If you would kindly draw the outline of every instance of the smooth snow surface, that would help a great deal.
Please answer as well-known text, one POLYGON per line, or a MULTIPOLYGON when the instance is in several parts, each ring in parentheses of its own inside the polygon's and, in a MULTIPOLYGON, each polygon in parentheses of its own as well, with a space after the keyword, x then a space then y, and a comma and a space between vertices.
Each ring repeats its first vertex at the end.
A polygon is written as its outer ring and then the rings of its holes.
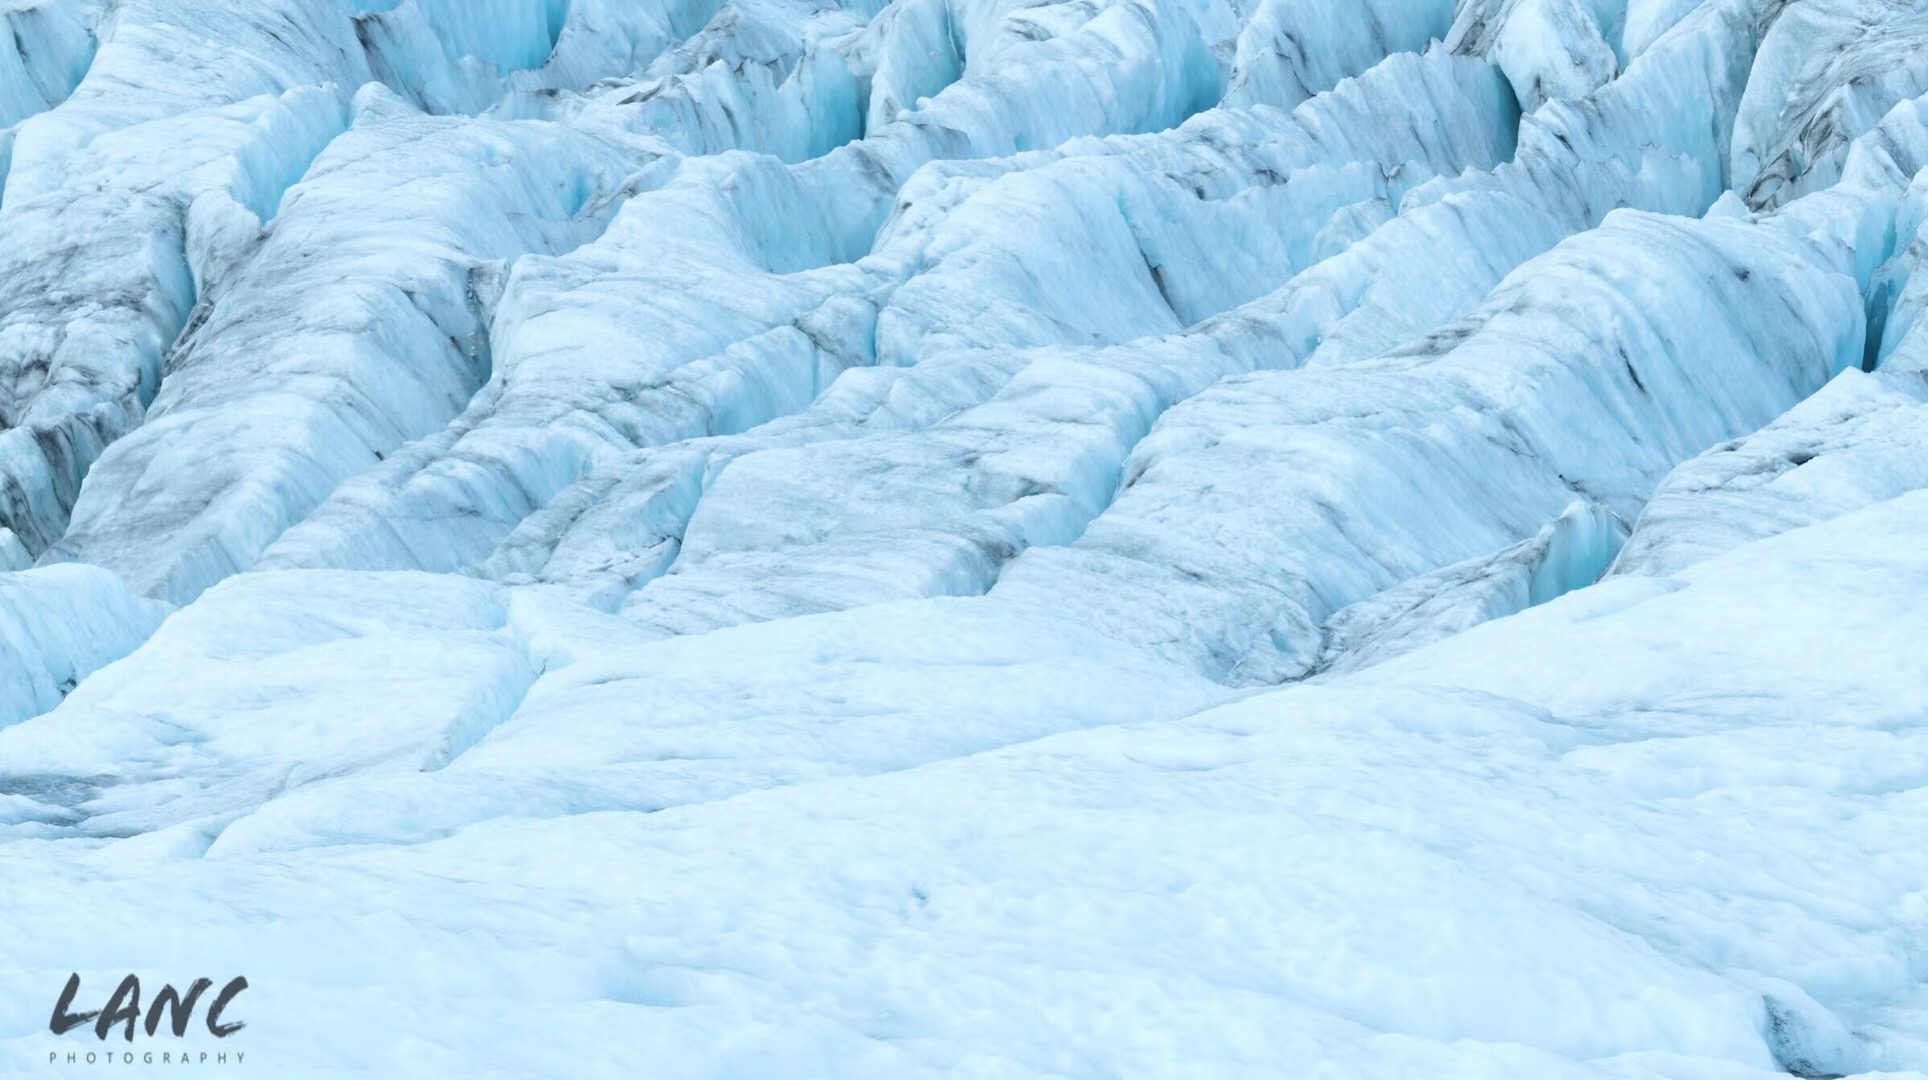
POLYGON ((1927 0, 0 0, 0 927, 0 1074, 195 1073, 160 1052, 229 1052, 260 1076, 1669 1078, 1928 1077, 1928 50, 1927 0), (51 1033, 47 1016, 70 973, 92 1009, 130 971, 148 987, 247 976, 233 1037, 51 1033))

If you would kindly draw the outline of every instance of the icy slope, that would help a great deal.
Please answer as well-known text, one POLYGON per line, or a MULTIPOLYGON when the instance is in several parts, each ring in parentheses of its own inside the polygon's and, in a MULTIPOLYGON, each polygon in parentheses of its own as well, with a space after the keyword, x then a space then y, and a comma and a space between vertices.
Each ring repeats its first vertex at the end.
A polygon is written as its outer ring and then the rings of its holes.
POLYGON ((783 1068, 822 1076, 1067 1069, 1247 1071, 1309 1058, 1333 1076, 1761 1076, 1919 1066, 1925 1049, 1919 944, 1923 767, 1918 663, 1928 496, 1914 495, 1730 552, 1673 578, 1620 579, 1353 677, 1177 719, 1213 699, 1210 688, 1047 617, 1014 621, 989 599, 931 601, 795 620, 641 649, 563 609, 508 614, 486 586, 389 575, 265 575, 238 579, 189 608, 148 650, 156 664, 220 655, 241 666, 221 684, 161 689, 130 660, 91 681, 102 689, 0 736, 0 753, 22 770, 111 769, 85 791, 40 787, 12 812, 25 839, 0 848, 9 878, 37 882, 0 900, 11 923, 46 928, 14 944, 6 979, 23 994, 84 955, 136 966, 242 965, 276 998, 249 1031, 290 1065, 453 1074, 482 1047, 498 1070, 623 1075, 643 1055, 675 1076, 783 1068), (385 685, 413 687, 475 723, 509 700, 453 695, 446 680, 514 695, 528 647, 552 665, 512 716, 443 768, 392 767, 303 784, 286 764, 317 768, 447 752, 450 732, 428 713, 379 742, 342 723, 385 685), (159 939, 58 918, 138 898, 181 934, 159 939), (208 695, 199 739, 144 733, 137 718, 208 695), (894 772, 916 762, 1080 724, 1080 713, 1107 726, 894 772), (208 757, 192 774, 221 786, 190 797, 165 764, 208 757), (361 1031, 354 1041, 317 1038, 304 1017, 361 1031), (133 840, 51 839, 167 825, 133 840), (458 969, 465 993, 445 999, 435 989, 458 969), (327 677, 334 664, 369 672, 366 682, 327 677), (1018 664, 991 682, 970 664, 1018 664))
POLYGON ((0 674, 0 724, 12 724, 54 708, 82 679, 137 648, 151 635, 170 609, 166 604, 134 596, 110 574, 90 567, 57 567, 0 575, 0 674))
POLYGON ((271 1076, 695 1076, 1928 1077, 1928 552, 1928 1, 1855 0, 0 0, 0 520, 0 968, 0 1073, 69 1076, 62 1054, 124 1044, 46 1028, 61 983, 247 975, 246 1030, 181 1046, 240 1052, 271 1076))

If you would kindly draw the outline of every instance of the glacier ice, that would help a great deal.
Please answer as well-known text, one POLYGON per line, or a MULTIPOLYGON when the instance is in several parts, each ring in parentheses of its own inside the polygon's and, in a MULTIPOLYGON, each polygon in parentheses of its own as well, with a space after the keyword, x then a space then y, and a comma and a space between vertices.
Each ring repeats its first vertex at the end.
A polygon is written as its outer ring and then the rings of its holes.
POLYGON ((1928 376, 1918 372, 1869 374, 1849 369, 1811 397, 1760 430, 1721 445, 1681 465, 1668 476, 1644 510, 1627 548, 1613 566, 1616 573, 1668 574, 1745 543, 1823 521, 1928 486, 1928 455, 1922 454, 1928 405, 1928 376))
POLYGON ((1478 624, 1541 604, 1598 580, 1623 548, 1631 527, 1606 506, 1580 497, 1529 538, 1489 555, 1480 555, 1410 579, 1351 604, 1326 617, 1319 630, 1322 643, 1314 660, 1310 644, 1301 645, 1308 673, 1334 674, 1366 667, 1455 635, 1478 624))
MULTIPOLYGON (((3 733, 8 761, 75 768, 118 753, 121 784, 36 791, 36 833, 0 847, 10 875, 38 883, 8 896, 9 915, 50 929, 21 946, 13 983, 67 962, 80 932, 51 913, 139 898, 194 942, 119 941, 117 962, 271 965, 291 1018, 259 1014, 252 1036, 337 1070, 450 1072, 485 1040, 494 1066, 522 1072, 621 1073, 643 1052, 670 1073, 766 1069, 779 1061, 841 1076, 1001 1067, 1049 1073, 1059 1061, 1218 1072, 1315 1052, 1328 1075, 1772 1075, 1795 1058, 1843 1075, 1919 1062, 1919 978, 1904 944, 1920 861, 1921 667, 1910 663, 1928 501, 1915 494, 1719 556, 1672 579, 1619 578, 1349 677, 1213 708, 1212 686, 1050 619, 1008 621, 978 599, 935 600, 770 623, 640 648, 589 618, 531 613, 505 635, 496 587, 412 574, 264 574, 235 579, 199 602, 248 601, 155 638, 153 663, 220 654, 247 666, 227 687, 256 711, 264 691, 314 710, 285 730, 330 763, 350 743, 351 704, 410 664, 431 688, 481 651, 558 663, 470 754, 503 737, 502 753, 432 769, 378 768, 283 790, 240 711, 211 745, 151 740, 111 696, 221 691, 128 677, 63 706, 81 739, 60 739, 58 712, 3 733), (276 796, 218 832, 147 754, 219 754, 225 817, 276 796), (890 765, 924 740, 974 739, 954 726, 1033 740, 906 769, 890 765), (63 821, 137 812, 159 827, 133 838, 51 839, 63 821), (337 650, 328 663, 390 658, 365 687, 316 665, 275 670, 289 649, 337 650), (321 1013, 364 1034, 355 1040, 317 1040, 298 1019, 321 1013), (1076 725, 1094 709, 1119 721, 1039 740, 1037 723, 1076 725), (638 814, 629 800, 660 785, 678 804, 638 814), (1010 683, 983 679, 983 663, 1021 666, 1010 683), (662 777, 655 786, 622 783, 637 768, 662 777), (431 1046, 407 1036, 434 1015, 431 1046), (1815 715, 1816 685, 1840 691, 1815 715), (458 969, 466 992, 437 992, 458 969)), ((449 730, 425 722, 409 753, 433 752, 449 730)), ((501 700, 468 699, 470 716, 490 719, 501 700)))
POLYGON ((1354 4, 1339 4, 1324 0, 1260 0, 1238 33, 1231 76, 1221 103, 1230 106, 1270 105, 1287 109, 1351 76, 1362 74, 1390 55, 1423 51, 1431 40, 1444 39, 1452 27, 1455 5, 1447 0, 1367 0, 1354 4))
POLYGON ((1523 539, 1581 495, 1631 517, 1670 465, 1699 447, 1755 428, 1858 359, 1865 334, 1861 298, 1852 278, 1760 226, 1623 213, 1515 271, 1476 314, 1375 360, 1232 379, 1173 409, 1126 461, 1121 494, 1072 544, 1034 549, 1012 564, 997 585, 1003 596, 1075 610, 1126 638, 1211 674, 1274 681, 1305 671, 1318 649, 1316 629, 1333 610, 1403 580, 1523 539), (1617 431, 1613 453, 1605 453, 1596 432, 1617 431))
POLYGON ((85 678, 143 645, 172 608, 167 604, 134 595, 110 573, 90 566, 49 567, 0 575, 0 675, 0 725, 15 724, 52 709, 85 678))
POLYGON ((1194 21, 1172 5, 1135 2, 1077 16, 1058 38, 1001 28, 980 46, 978 68, 866 138, 799 165, 729 154, 677 163, 659 186, 628 201, 601 239, 549 264, 533 261, 504 288, 496 353, 499 375, 446 431, 351 482, 267 551, 262 566, 457 569, 487 556, 494 541, 616 449, 727 432, 795 410, 841 370, 873 361, 885 348, 879 296, 914 269, 917 240, 864 257, 904 179, 941 150, 956 155, 1011 153, 1032 142, 1053 146, 1076 134, 1165 127, 1185 117, 1215 80, 1194 21), (653 344, 637 353, 609 347, 642 339, 653 344), (1120 51, 1117 36, 1136 44, 1120 51))
POLYGON ((1806 0, 1791 5, 1762 42, 1761 74, 1751 80, 1737 120, 1732 157, 1733 186, 1755 205, 1776 205, 1795 194, 1835 179, 1839 157, 1851 141, 1877 123, 1892 105, 1928 90, 1928 7, 1911 0, 1806 0), (1815 49, 1815 41, 1842 41, 1840 49, 1815 49))
POLYGON ((1460 4, 1446 41, 1455 51, 1488 57, 1506 73, 1523 108, 1533 112, 1550 100, 1584 97, 1609 82, 1619 71, 1623 51, 1613 45, 1626 5, 1596 0, 1471 0, 1460 4))
POLYGON ((0 1072, 68 1076, 62 1052, 122 1045, 40 1026, 62 982, 245 973, 248 1027, 226 1043, 276 1075, 1652 1077, 1928 1077, 1928 666, 1928 271, 1928 2, 1875 0, 0 0, 0 635, 0 998, 23 1017, 0 1031, 0 1072))
POLYGON ((105 0, 40 0, 29 2, 16 1, 0 12, 9 33, 7 42, 0 46, 0 128, 8 133, 0 138, 9 140, 18 122, 65 100, 86 73, 94 57, 95 43, 94 30, 106 8, 105 0))
POLYGON ((198 317, 192 336, 169 356, 163 387, 147 407, 145 423, 102 453, 51 557, 87 562, 117 571, 139 590, 182 603, 254 559, 280 531, 309 512, 333 487, 408 443, 445 427, 487 379, 490 368, 487 327, 507 263, 517 255, 573 247, 599 232, 630 176, 625 147, 541 120, 480 126, 422 114, 373 83, 356 98, 354 118, 283 197, 273 232, 198 317), (390 185, 377 214, 359 209, 384 185, 390 185))

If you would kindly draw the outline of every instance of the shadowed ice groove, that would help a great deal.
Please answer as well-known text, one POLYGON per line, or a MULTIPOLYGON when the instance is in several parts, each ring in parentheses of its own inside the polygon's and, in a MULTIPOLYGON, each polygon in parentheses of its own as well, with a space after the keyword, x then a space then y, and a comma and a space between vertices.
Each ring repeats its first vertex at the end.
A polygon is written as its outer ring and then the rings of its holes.
MULTIPOLYGON (((539 66, 570 42, 564 9, 612 26, 603 0, 490 0, 480 6, 443 0, 407 0, 370 13, 349 0, 220 0, 126 0, 107 11, 99 29, 103 41, 78 86, 57 107, 30 117, 7 134, 0 232, 8 240, 0 254, 0 528, 36 556, 61 535, 85 473, 106 446, 139 424, 159 385, 169 345, 192 326, 196 305, 214 300, 225 278, 252 254, 281 197, 328 142, 345 128, 354 90, 384 73, 421 100, 498 65, 539 66), (402 19, 435 47, 370 65, 356 18, 380 14, 402 19)), ((37 27, 55 9, 29 4, 7 14, 37 27)), ((39 39, 20 34, 17 46, 37 49, 39 39)), ((585 75, 587 58, 570 62, 585 75)), ((51 47, 42 65, 59 59, 51 47)))
POLYGON ((1921 226, 1928 201, 1928 97, 1898 105, 1847 153, 1842 180, 1832 191, 1791 203, 1778 217, 1794 222, 1835 223, 1836 242, 1853 251, 1871 313, 1865 359, 1877 365, 1872 373, 1849 370, 1760 430, 1713 447, 1673 471, 1660 486, 1612 571, 1617 574, 1670 574, 1739 545, 1827 520, 1928 485, 1928 411, 1928 338, 1917 318, 1928 297, 1928 277, 1917 273, 1928 253, 1921 226))
POLYGON ((0 26, 7 32, 0 36, 0 189, 4 189, 11 144, 20 121, 61 103, 87 73, 96 47, 95 29, 107 5, 106 0, 13 0, 0 10, 0 26))
MULTIPOLYGON (((974 346, 972 331, 1012 324, 981 319, 940 324, 955 346, 923 357, 916 366, 847 371, 809 410, 735 437, 668 448, 584 481, 519 527, 489 564, 488 573, 540 570, 541 576, 591 590, 608 602, 668 565, 704 482, 732 459, 759 450, 919 429, 987 401, 1028 366, 1051 364, 1057 375, 1028 381, 1033 402, 1047 404, 1036 392, 1066 378, 1058 404, 1137 425, 1158 413, 1158 397, 1196 392, 1198 375, 1285 361, 1277 351, 1245 349, 1230 333, 1098 349, 1060 347, 1022 351, 974 346), (1079 389, 1079 372, 1108 369, 1128 382, 1144 377, 1146 401, 1120 409, 1115 378, 1079 389)), ((1389 151, 1349 143, 1344 133, 1373 131, 1373 125, 1352 120, 1380 109, 1446 117, 1478 98, 1435 97, 1424 86, 1450 87, 1454 78, 1472 78, 1466 85, 1489 88, 1493 77, 1471 64, 1403 58, 1296 111, 1294 125, 1281 126, 1257 113, 1216 109, 1167 135, 1108 140, 1073 155, 1036 155, 974 165, 932 167, 919 176, 918 194, 886 229, 913 239, 934 226, 948 228, 956 204, 986 206, 979 220, 995 220, 1003 193, 1043 192, 1061 206, 1086 187, 1064 182, 1050 188, 1006 183, 1033 177, 1134 178, 1133 199, 1170 207, 1124 219, 1141 243, 1158 255, 1140 254, 1112 271, 1123 289, 1218 298, 1261 278, 1216 277, 1228 263, 1186 235, 1183 223, 1214 220, 1279 194, 1285 177, 1318 178, 1318 159, 1384 155, 1389 151)), ((955 283, 926 297, 967 296, 978 287, 1012 316, 1024 317, 1019 299, 997 300, 1006 290, 995 261, 952 257, 934 268, 955 283)), ((1040 254, 1049 259, 1057 224, 1042 215, 1036 228, 1003 233, 1003 242, 978 246, 1020 266, 1040 254)), ((927 299, 920 308, 895 307, 892 312, 938 314, 942 309, 927 299)), ((1314 244, 1349 242, 1328 227, 1314 244)), ((1401 265, 1400 248, 1390 247, 1384 265, 1401 265)), ((1094 306, 1090 326, 1102 326, 1104 309, 1094 306)), ((1408 163, 1391 172, 1423 171, 1424 163, 1408 163)), ((1467 288, 1457 274, 1437 279, 1467 288)), ((1027 416, 1026 405, 1005 421, 1027 416)), ((1102 426, 1086 433, 1103 441, 1102 426)))
POLYGON ((1853 140, 1874 126, 1893 105, 1928 91, 1928 4, 1918 0, 1793 0, 1760 47, 1759 76, 1752 81, 1737 120, 1732 155, 1732 186, 1754 208, 1771 208, 1832 183, 1840 175, 1843 158, 1853 140), (1816 42, 1834 43, 1834 47, 1817 47, 1816 42))
POLYGON ((1389 55, 1424 52, 1430 41, 1445 38, 1453 22, 1455 0, 1359 0, 1342 4, 1331 0, 1260 0, 1237 38, 1231 78, 1222 105, 1239 107, 1263 104, 1289 109, 1350 77, 1361 74, 1389 55))
POLYGON ((106 131, 61 162, 66 179, 45 194, 28 194, 41 173, 27 169, 23 135, 0 224, 8 243, 0 247, 0 528, 14 533, 30 554, 41 553, 63 532, 84 474, 109 443, 138 425, 158 389, 170 344, 185 330, 198 301, 246 256, 284 189, 347 121, 342 102, 332 86, 297 89, 106 131), (101 227, 77 230, 75 223, 91 220, 101 227))
MULTIPOLYGON (((1511 148, 1498 138, 1472 137, 1511 113, 1511 99, 1490 67, 1439 55, 1397 58, 1303 105, 1264 142, 1262 120, 1240 127, 1241 113, 1207 113, 1169 137, 1149 139, 1115 156, 944 167, 951 187, 921 186, 940 206, 960 188, 968 199, 943 219, 930 245, 946 252, 892 297, 878 323, 882 350, 887 320, 900 338, 919 320, 931 324, 905 353, 982 348, 981 328, 995 325, 1020 344, 1049 343, 1053 327, 1089 326, 1073 343, 1158 311, 1139 331, 1179 330, 1184 309, 1209 311, 1252 294, 1306 262, 1315 225, 1359 198, 1377 198, 1389 175, 1422 177, 1493 164, 1511 148), (1022 285, 1061 277, 1060 251, 1102 252, 1105 267, 1059 298, 1022 285), (1232 144, 1231 133, 1243 134, 1241 171, 1197 169, 1171 151, 1232 144), (1222 255, 1209 237, 1233 237, 1251 257, 1222 255), (1329 178, 1351 176, 1367 186, 1329 196, 1329 178), (1310 221, 1298 238, 1267 224, 1310 221), (986 227, 995 220, 1021 225, 1002 235, 986 227)), ((623 613, 663 632, 691 632, 749 618, 769 618, 906 596, 983 592, 1009 557, 1031 544, 1068 542, 1108 501, 1126 451, 1171 404, 1246 366, 1205 339, 1172 336, 1127 346, 1039 350, 999 393, 927 428, 748 454, 721 470, 698 504, 670 573, 629 599, 623 613)), ((919 227, 905 219, 930 212, 916 203, 892 224, 906 234, 919 227)))
POLYGON ((495 117, 557 120, 582 129, 653 136, 678 153, 702 155, 738 149, 770 154, 792 163, 808 160, 862 136, 866 68, 858 35, 871 12, 861 7, 822 6, 802 0, 747 0, 722 6, 692 34, 633 74, 601 79, 579 92, 561 92, 548 86, 513 88, 488 114, 495 117))
POLYGON ((351 482, 268 551, 261 565, 455 569, 485 557, 511 528, 571 483, 634 447, 736 430, 799 409, 845 368, 873 362, 874 314, 892 287, 915 270, 914 251, 884 250, 865 258, 902 181, 931 157, 1007 154, 1034 143, 1051 147, 1077 134, 1170 127, 1216 96, 1215 78, 1190 16, 1167 0, 1126 0, 1096 10, 1075 9, 1061 36, 1034 39, 1007 24, 982 47, 991 58, 909 115, 860 140, 797 166, 739 153, 686 161, 658 188, 629 201, 603 238, 560 260, 519 262, 496 317, 497 378, 450 427, 351 482))
POLYGON ((563 251, 595 236, 618 207, 639 150, 539 120, 479 125, 424 115, 376 84, 357 95, 355 121, 288 194, 274 231, 206 313, 191 342, 172 356, 162 390, 141 427, 108 449, 89 475, 68 532, 46 557, 113 568, 138 591, 180 603, 253 561, 271 541, 348 477, 375 465, 408 441, 441 430, 491 374, 489 324, 505 264, 526 252, 563 251))
POLYGON ((1322 622, 1338 609, 1413 577, 1527 538, 1581 494, 1630 521, 1668 468, 1713 442, 1753 429, 1859 358, 1864 323, 1856 281, 1805 242, 1759 225, 1621 213, 1514 272, 1474 316, 1376 360, 1231 379, 1175 408, 1132 453, 1118 500, 1069 547, 1032 549, 1007 569, 992 595, 1081 613, 1091 623, 1209 675, 1273 682, 1311 670, 1323 649, 1322 622))
MULTIPOLYGON (((1623 153, 1635 163, 1577 161, 1574 146, 1607 141, 1589 128, 1561 130, 1568 118, 1552 117, 1517 161, 1491 172, 1424 187, 1405 199, 1405 212, 1273 294, 1200 326, 1195 337, 1147 340, 1126 349, 1015 358, 1027 374, 981 410, 961 413, 923 436, 878 437, 874 420, 856 431, 829 425, 812 434, 778 425, 770 440, 865 437, 723 467, 741 453, 734 445, 694 446, 695 453, 667 453, 636 467, 634 484, 590 486, 606 508, 577 514, 542 576, 592 589, 599 598, 670 570, 625 603, 624 612, 661 632, 692 632, 749 618, 769 618, 903 595, 983 591, 1010 558, 1031 544, 1068 542, 1107 503, 1129 449, 1161 411, 1204 386, 1175 372, 1210 377, 1256 367, 1291 367, 1316 348, 1315 363, 1377 352, 1469 310, 1507 270, 1622 202, 1696 210, 1710 197, 1708 171, 1656 163, 1652 133, 1705 106, 1706 95, 1683 93, 1679 78, 1724 80, 1725 101, 1738 103, 1746 69, 1732 64, 1731 43, 1751 31, 1745 9, 1707 15, 1602 95, 1577 122, 1618 124, 1623 153), (823 478, 826 488, 767 481, 784 471, 823 478), (1678 68, 1710 54, 1728 58, 1729 68, 1678 68), (810 501, 828 487, 862 497, 810 501), (757 506, 789 506, 772 524, 757 506), (1624 108, 1628 98, 1646 101, 1643 111, 1624 108), (686 552, 685 520, 698 546, 686 552)), ((1410 57, 1388 63, 1336 98, 1369 101, 1412 70, 1410 57)), ((971 261, 980 278, 944 293, 967 305, 997 297, 1001 285, 971 261)), ((997 164, 939 166, 959 179, 932 192, 959 191, 981 169, 1000 176, 997 164)), ((1718 161, 1705 129, 1682 124, 1689 146, 1718 161)), ((1156 279, 1183 287, 1187 263, 1175 260, 1156 279)), ((1011 360, 993 352, 974 364, 988 371, 1009 370, 1011 360)), ((527 568, 528 534, 514 541, 517 568, 527 568)), ((1209 139, 1213 113, 1187 125, 1209 139)), ((985 401, 943 391, 957 409, 985 401)), ((555 530, 555 522, 532 520, 529 534, 555 530)), ((908 290, 899 290, 886 314, 902 307, 908 290)), ((915 202, 890 228, 920 214, 915 202)), ((1399 100, 1424 101, 1424 95, 1402 89, 1399 100)), ((1014 236, 1052 228, 1043 222, 1014 236)))

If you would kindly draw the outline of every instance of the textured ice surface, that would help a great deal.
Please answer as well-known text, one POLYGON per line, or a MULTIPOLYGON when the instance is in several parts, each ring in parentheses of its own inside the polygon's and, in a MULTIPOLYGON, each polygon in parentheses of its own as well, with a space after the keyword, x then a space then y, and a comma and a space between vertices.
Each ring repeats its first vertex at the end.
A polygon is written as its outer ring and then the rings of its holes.
POLYGON ((93 567, 50 567, 0 575, 0 695, 0 724, 14 724, 55 707, 77 684, 98 669, 134 650, 150 636, 170 609, 168 605, 132 595, 110 574, 93 567))
POLYGON ((1005 572, 998 593, 1080 613, 1086 619, 1206 674, 1272 682, 1303 673, 1320 650, 1318 627, 1336 609, 1410 578, 1529 537, 1581 496, 1630 518, 1673 462, 1710 442, 1752 430, 1860 357, 1864 315, 1855 282, 1761 225, 1623 213, 1513 272, 1476 314, 1378 359, 1228 380, 1172 410, 1130 455, 1118 499, 1071 544, 1033 549, 1005 572), (1615 431, 1611 452, 1596 435, 1615 431))
POLYGON ((0 131, 0 141, 9 140, 15 124, 64 100, 87 72, 95 47, 93 31, 106 5, 104 0, 10 0, 0 11, 0 20, 10 32, 9 40, 0 44, 0 131))
POLYGON ((1446 41, 1457 51, 1489 57, 1505 71, 1523 107, 1532 111, 1549 100, 1584 97, 1618 75, 1624 49, 1616 49, 1614 43, 1626 5, 1608 0, 1463 0, 1446 41))
POLYGON ((450 422, 487 378, 491 360, 487 328, 506 262, 526 252, 573 247, 600 231, 629 172, 625 147, 541 120, 479 125, 420 114, 378 85, 359 94, 353 124, 323 152, 285 197, 273 232, 201 314, 193 336, 171 355, 162 390, 148 408, 146 422, 96 461, 56 556, 114 568, 138 589, 181 601, 252 561, 284 527, 306 515, 338 482, 450 422), (388 184, 373 213, 361 209, 388 184))
POLYGON ((1928 485, 1928 375, 1919 372, 1869 375, 1856 370, 1845 372, 1824 389, 1761 430, 1715 448, 1674 470, 1648 504, 1630 543, 1615 566, 1615 573, 1668 573, 1753 540, 1812 524, 1928 485))
POLYGON ((94 1034, 45 1029, 61 984, 248 976, 241 1033, 182 1046, 243 1052, 264 1075, 1653 1077, 1928 1076, 1928 292, 1928 2, 1875 0, 0 0, 0 751, 0 1073, 63 1076, 94 1034))
POLYGON ((256 1012, 249 1037, 305 1065, 449 1073, 478 1058, 505 1072, 626 1073, 640 1053, 671 1074, 778 1069, 840 1075, 1065 1068, 1232 1071, 1314 1055, 1333 1076, 1772 1076, 1793 1061, 1836 1075, 1920 1064, 1923 999, 1911 941, 1919 917, 1923 683, 1914 656, 1928 499, 1918 494, 1730 552, 1673 578, 1620 578, 1351 677, 1193 715, 1216 691, 1047 616, 1001 614, 991 600, 925 600, 638 647, 591 616, 510 604, 484 584, 385 574, 252 575, 215 590, 57 712, 0 734, 20 795, 6 861, 9 919, 46 929, 14 944, 6 979, 23 995, 72 965, 231 965, 257 972, 278 1007, 256 1012), (102 938, 63 915, 127 903, 179 934, 102 938), (155 685, 142 661, 235 665, 216 684, 155 685), (160 713, 205 694, 197 739, 135 720, 125 706, 160 713), (372 739, 368 709, 385 688, 405 691, 388 724, 372 739), (548 668, 506 720, 534 655, 548 668), (437 769, 437 755, 486 728, 472 749, 437 769), (316 1018, 362 1032, 351 1041, 316 1033, 316 1018), (289 771, 356 766, 326 780, 289 771), (166 766, 200 756, 192 781, 166 766))
POLYGON ((1928 91, 1928 7, 1915 0, 1805 0, 1790 5, 1761 47, 1760 77, 1751 80, 1737 123, 1732 154, 1733 186, 1755 205, 1776 205, 1794 194, 1831 181, 1837 175, 1840 153, 1854 137, 1871 128, 1895 103, 1928 91), (1815 48, 1818 41, 1841 41, 1841 48, 1815 48))

